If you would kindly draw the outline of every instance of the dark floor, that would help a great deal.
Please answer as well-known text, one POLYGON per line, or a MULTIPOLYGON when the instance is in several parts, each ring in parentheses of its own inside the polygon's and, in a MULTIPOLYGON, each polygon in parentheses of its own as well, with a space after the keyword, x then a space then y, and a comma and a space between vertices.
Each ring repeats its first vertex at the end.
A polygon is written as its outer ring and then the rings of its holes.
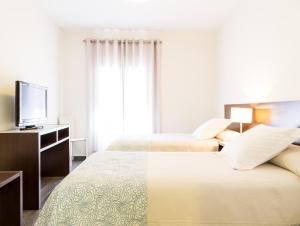
MULTIPOLYGON (((26 226, 32 226, 36 220, 39 214, 40 210, 25 210, 23 214, 23 225, 26 226)), ((77 158, 72 161, 72 170, 73 170, 82 163, 83 159, 79 158, 79 159, 77 158)), ((44 204, 43 202, 42 206, 44 204)))

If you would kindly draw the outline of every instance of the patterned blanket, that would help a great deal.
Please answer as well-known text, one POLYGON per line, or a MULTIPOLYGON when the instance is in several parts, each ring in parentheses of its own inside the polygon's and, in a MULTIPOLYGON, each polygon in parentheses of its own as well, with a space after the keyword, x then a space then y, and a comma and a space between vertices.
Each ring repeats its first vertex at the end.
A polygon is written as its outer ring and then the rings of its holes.
POLYGON ((146 155, 142 153, 135 153, 132 155, 110 152, 96 153, 91 156, 61 182, 53 191, 45 204, 35 225, 38 226, 80 226, 99 225, 108 226, 112 225, 116 226, 120 225, 135 226, 146 225, 147 218, 146 215, 147 208, 146 173, 146 155))

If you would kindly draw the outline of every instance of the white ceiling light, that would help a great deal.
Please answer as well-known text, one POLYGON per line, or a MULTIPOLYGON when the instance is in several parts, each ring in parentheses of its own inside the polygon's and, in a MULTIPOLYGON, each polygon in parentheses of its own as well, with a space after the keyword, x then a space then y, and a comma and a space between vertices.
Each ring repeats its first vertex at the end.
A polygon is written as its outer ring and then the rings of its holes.
POLYGON ((133 3, 144 3, 150 1, 148 0, 126 0, 133 3))

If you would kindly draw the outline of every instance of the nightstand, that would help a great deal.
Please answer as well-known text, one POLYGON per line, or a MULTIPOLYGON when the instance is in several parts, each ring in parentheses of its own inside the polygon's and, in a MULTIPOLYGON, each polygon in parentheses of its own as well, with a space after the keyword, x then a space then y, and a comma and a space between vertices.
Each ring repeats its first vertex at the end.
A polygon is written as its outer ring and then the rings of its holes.
POLYGON ((219 144, 218 151, 221 151, 228 142, 220 141, 219 144))
POLYGON ((22 171, 0 171, 0 225, 18 226, 22 225, 23 212, 22 197, 22 171))

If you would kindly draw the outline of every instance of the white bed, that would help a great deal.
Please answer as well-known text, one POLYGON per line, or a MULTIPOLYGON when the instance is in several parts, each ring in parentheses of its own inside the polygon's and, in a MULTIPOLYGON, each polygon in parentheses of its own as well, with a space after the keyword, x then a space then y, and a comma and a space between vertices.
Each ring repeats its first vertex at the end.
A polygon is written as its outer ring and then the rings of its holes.
POLYGON ((152 152, 159 151, 168 151, 172 152, 183 151, 191 151, 196 152, 210 151, 208 152, 218 151, 219 139, 214 138, 212 139, 205 139, 203 140, 195 138, 192 134, 151 134, 147 135, 125 135, 120 137, 113 142, 106 150, 113 151, 148 151, 152 152))
POLYGON ((42 211, 36 225, 139 225, 162 226, 201 226, 238 225, 257 226, 261 225, 278 226, 291 226, 300 225, 300 178, 294 174, 284 169, 267 163, 248 171, 238 171, 231 169, 220 153, 178 152, 116 152, 95 153, 61 182, 51 194, 42 211))

